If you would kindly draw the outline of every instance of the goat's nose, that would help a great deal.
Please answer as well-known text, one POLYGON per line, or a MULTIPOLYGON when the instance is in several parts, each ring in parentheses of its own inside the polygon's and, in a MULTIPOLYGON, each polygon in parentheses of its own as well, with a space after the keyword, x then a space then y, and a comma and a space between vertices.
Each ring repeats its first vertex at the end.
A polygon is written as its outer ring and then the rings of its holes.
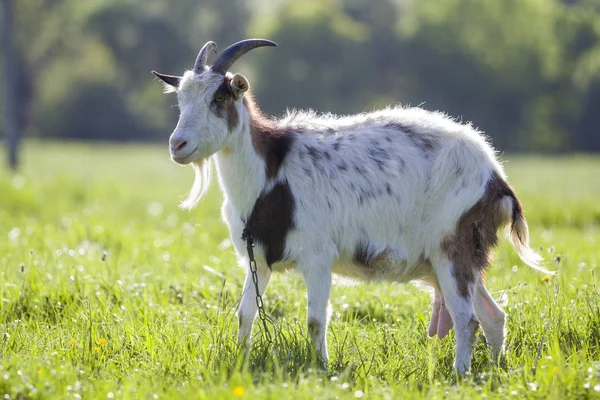
POLYGON ((187 141, 184 139, 172 139, 170 145, 171 147, 171 151, 175 153, 180 151, 186 147, 187 145, 187 141))

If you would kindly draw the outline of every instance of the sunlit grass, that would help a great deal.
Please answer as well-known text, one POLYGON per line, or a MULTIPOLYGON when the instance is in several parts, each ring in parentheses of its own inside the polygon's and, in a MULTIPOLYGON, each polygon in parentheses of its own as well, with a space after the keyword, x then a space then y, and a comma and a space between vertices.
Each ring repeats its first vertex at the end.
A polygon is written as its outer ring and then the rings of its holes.
POLYGON ((508 311, 508 366, 503 371, 492 368, 482 335, 475 351, 472 376, 458 382, 452 371, 453 335, 439 342, 425 336, 430 310, 430 294, 414 287, 388 284, 335 287, 332 296, 333 315, 329 333, 331 365, 328 372, 318 369, 304 326, 306 303, 303 281, 294 273, 274 277, 264 301, 274 322, 275 344, 265 344, 257 328, 254 350, 246 361, 236 342, 237 320, 235 314, 245 274, 236 264, 226 228, 220 220, 220 194, 216 185, 196 210, 190 213, 177 209, 192 182, 192 171, 171 164, 164 146, 28 143, 24 154, 25 168, 19 176, 0 171, 0 395, 21 398, 330 398, 339 397, 392 398, 420 398, 525 397, 529 398, 600 397, 600 268, 600 157, 505 157, 508 174, 523 203, 531 228, 533 246, 541 249, 549 267, 561 271, 557 277, 546 277, 522 265, 512 248, 503 240, 487 279, 489 289, 508 311))

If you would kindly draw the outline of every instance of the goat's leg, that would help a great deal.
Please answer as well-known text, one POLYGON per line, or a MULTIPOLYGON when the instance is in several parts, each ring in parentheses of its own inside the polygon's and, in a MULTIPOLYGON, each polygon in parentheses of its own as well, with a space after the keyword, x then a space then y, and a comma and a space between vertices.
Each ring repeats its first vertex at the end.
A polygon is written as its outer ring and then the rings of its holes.
POLYGON ((457 267, 451 260, 439 260, 433 264, 445 305, 453 321, 455 331, 456 345, 454 367, 458 373, 462 375, 470 372, 472 352, 475 342, 476 334, 479 324, 475 313, 473 301, 476 282, 470 282, 465 279, 463 275, 459 273, 455 273, 457 267))
POLYGON ((307 318, 308 330, 312 340, 316 348, 317 354, 320 354, 326 367, 328 360, 328 354, 326 336, 329 314, 329 301, 332 279, 331 266, 324 263, 312 263, 312 265, 299 268, 303 273, 307 289, 308 305, 308 313, 307 318))
POLYGON ((488 345, 492 352, 492 357, 495 363, 504 358, 505 324, 505 313, 498 305, 487 291, 480 280, 476 288, 474 305, 476 314, 480 323, 488 345))
MULTIPOLYGON (((251 271, 248 268, 245 282, 238 314, 239 324, 239 336, 238 343, 247 345, 250 342, 253 323, 258 312, 256 300, 257 294, 251 271)), ((262 297, 267 287, 271 276, 271 270, 266 267, 258 265, 257 269, 258 285, 259 293, 262 297)))

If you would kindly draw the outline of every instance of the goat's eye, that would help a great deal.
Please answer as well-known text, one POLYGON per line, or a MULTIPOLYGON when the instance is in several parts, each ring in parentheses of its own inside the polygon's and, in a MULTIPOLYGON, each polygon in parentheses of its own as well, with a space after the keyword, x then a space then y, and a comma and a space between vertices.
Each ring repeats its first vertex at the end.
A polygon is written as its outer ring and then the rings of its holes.
POLYGON ((219 94, 218 93, 215 97, 215 101, 218 102, 222 102, 226 100, 226 96, 219 94))

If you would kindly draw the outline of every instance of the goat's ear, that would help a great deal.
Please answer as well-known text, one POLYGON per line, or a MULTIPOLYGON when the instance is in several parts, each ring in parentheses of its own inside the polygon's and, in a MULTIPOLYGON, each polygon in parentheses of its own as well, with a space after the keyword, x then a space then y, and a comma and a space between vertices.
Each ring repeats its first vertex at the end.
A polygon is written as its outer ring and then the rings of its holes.
POLYGON ((182 78, 177 76, 173 76, 159 73, 155 71, 152 71, 152 75, 153 74, 167 85, 168 85, 173 88, 176 89, 178 88, 182 78))
POLYGON ((243 75, 239 74, 235 74, 230 82, 230 87, 233 94, 236 100, 243 96, 243 95, 249 88, 249 83, 247 79, 243 75))

